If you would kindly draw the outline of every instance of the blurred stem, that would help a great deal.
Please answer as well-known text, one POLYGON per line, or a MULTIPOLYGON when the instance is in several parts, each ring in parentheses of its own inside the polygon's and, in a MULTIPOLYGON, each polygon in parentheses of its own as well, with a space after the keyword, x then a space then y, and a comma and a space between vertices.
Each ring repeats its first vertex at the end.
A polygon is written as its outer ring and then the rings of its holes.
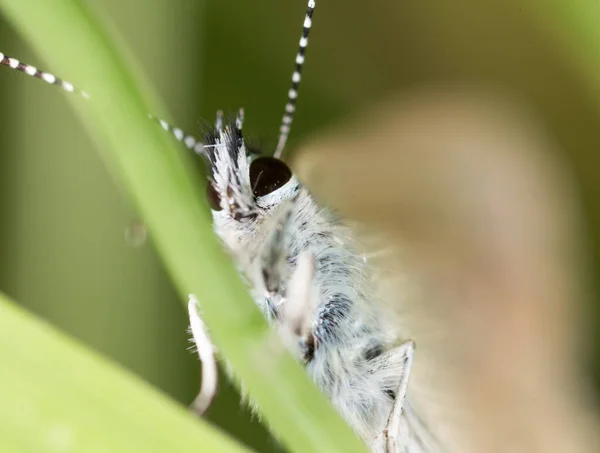
POLYGON ((51 62, 53 67, 71 75, 93 98, 89 103, 70 95, 70 100, 84 119, 86 127, 102 145, 105 157, 128 190, 150 230, 155 243, 183 299, 188 292, 196 294, 202 305, 203 315, 218 346, 239 374, 270 425, 290 451, 306 453, 315 452, 362 452, 366 450, 294 360, 278 346, 263 317, 255 306, 211 230, 208 211, 197 195, 202 193, 190 174, 190 167, 174 147, 173 140, 147 119, 147 112, 165 112, 150 106, 144 99, 154 99, 141 78, 134 78, 117 49, 117 45, 101 27, 84 2, 57 0, 0 0, 0 4, 9 18, 37 50, 51 62))
POLYGON ((0 450, 10 452, 35 452, 76 451, 81 453, 102 451, 119 452, 142 451, 146 453, 185 452, 202 452, 250 453, 249 451, 204 422, 196 420, 182 409, 144 382, 110 363, 16 306, 0 293, 0 374, 2 381, 0 388, 0 399, 2 406, 0 413, 0 450))

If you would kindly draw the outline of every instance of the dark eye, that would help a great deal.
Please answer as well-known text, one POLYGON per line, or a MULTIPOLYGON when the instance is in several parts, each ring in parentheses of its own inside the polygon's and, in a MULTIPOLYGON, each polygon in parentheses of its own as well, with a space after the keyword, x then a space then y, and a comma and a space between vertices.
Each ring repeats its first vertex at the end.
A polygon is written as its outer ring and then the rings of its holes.
POLYGON ((259 197, 269 194, 281 187, 290 180, 292 173, 288 166, 282 161, 278 159, 269 157, 262 157, 252 161, 250 168, 250 180, 254 196, 259 197))
POLYGON ((221 211, 222 209, 220 204, 221 198, 218 192, 214 187, 212 183, 209 182, 207 186, 207 191, 206 195, 210 206, 214 211, 221 211))

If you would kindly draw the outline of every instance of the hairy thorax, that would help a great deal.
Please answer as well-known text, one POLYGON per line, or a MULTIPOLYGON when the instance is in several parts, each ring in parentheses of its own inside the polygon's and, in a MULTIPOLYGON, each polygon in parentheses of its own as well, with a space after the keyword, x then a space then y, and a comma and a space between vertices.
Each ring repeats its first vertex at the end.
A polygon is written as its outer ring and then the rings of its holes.
POLYGON ((306 189, 299 185, 284 229, 281 243, 283 255, 276 272, 280 280, 275 292, 265 288, 264 277, 261 273, 261 257, 273 231, 277 215, 273 210, 243 222, 215 214, 215 229, 234 258, 249 285, 253 298, 268 320, 278 324, 287 297, 288 281, 297 264, 298 256, 309 251, 314 260, 313 290, 316 299, 311 324, 316 346, 313 353, 305 364, 308 373, 348 422, 364 440, 369 442, 380 433, 393 402, 393 388, 395 384, 391 376, 385 376, 378 360, 387 347, 376 306, 370 299, 368 269, 364 259, 354 251, 349 231, 326 209, 318 206, 306 189))

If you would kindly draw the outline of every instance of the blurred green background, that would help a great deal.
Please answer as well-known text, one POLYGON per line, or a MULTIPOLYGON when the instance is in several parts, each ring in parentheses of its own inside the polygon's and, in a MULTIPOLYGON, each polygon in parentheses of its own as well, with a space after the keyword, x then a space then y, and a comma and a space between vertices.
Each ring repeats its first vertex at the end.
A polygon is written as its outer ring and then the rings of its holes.
MULTIPOLYGON (((0 74, 2 148, 0 152, 0 289, 36 313, 129 368, 187 405, 194 397, 200 377, 196 358, 188 350, 187 320, 183 302, 178 300, 149 240, 138 246, 125 238, 137 225, 136 215, 60 92, 14 71, 2 70, 0 74)), ((326 0, 318 4, 291 143, 300 143, 303 137, 393 92, 445 81, 501 89, 530 105, 554 136, 575 174, 584 206, 593 268, 598 270, 600 219, 600 146, 598 97, 586 83, 553 30, 515 0, 445 2, 441 0, 414 2, 390 1, 326 0)), ((173 121, 190 133, 197 132, 201 119, 212 120, 217 109, 233 112, 242 105, 246 110, 246 131, 272 150, 284 106, 305 7, 305 0, 218 1, 166 0, 90 0, 119 33, 171 111, 173 121)), ((263 452, 277 450, 263 428, 241 407, 235 391, 225 383, 208 417, 263 452)), ((47 68, 5 21, 0 23, 0 51, 42 68, 47 68)), ((599 360, 589 367, 600 383, 599 360)), ((47 69, 75 83, 57 67, 47 69)), ((588 299, 595 308, 598 301, 596 294, 588 299)))

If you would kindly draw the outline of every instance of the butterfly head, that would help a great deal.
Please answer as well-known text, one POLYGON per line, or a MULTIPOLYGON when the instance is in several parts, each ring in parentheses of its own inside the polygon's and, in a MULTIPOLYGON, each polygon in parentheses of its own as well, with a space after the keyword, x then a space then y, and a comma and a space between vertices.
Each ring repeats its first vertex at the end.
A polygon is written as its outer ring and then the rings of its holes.
POLYGON ((282 160, 248 152, 238 122, 234 122, 221 129, 214 128, 205 134, 205 151, 210 169, 210 177, 207 189, 207 197, 216 221, 243 224, 260 222, 284 201, 293 198, 299 190, 300 185, 289 168, 282 160))

